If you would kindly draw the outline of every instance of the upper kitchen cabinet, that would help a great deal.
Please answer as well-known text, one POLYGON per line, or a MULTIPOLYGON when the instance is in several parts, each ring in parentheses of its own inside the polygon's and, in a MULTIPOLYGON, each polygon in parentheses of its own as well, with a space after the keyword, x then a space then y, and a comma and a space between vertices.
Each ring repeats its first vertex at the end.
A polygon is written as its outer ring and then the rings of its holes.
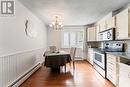
POLYGON ((123 10, 123 11, 116 15, 116 39, 126 39, 130 38, 130 14, 129 9, 127 9, 123 10))
POLYGON ((100 31, 102 31, 106 30, 106 23, 107 22, 103 21, 102 22, 101 21, 99 25, 100 27, 100 31))
POLYGON ((115 26, 115 17, 110 17, 100 23, 100 31, 103 31, 108 29, 116 27, 115 26))
POLYGON ((115 24, 116 26, 115 21, 115 17, 110 17, 112 18, 108 18, 106 21, 106 29, 115 28, 115 24))
POLYGON ((99 38, 100 26, 98 23, 96 26, 96 41, 99 41, 99 38))
POLYGON ((87 30, 87 41, 96 41, 96 28, 94 27, 89 27, 87 30))

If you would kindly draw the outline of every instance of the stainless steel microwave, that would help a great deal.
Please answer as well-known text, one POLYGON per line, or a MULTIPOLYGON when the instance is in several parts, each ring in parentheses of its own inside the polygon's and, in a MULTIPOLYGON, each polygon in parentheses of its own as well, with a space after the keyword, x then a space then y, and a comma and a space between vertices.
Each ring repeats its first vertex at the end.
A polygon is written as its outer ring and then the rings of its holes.
POLYGON ((112 28, 101 32, 99 32, 98 36, 100 41, 101 41, 114 40, 115 38, 115 28, 112 28))

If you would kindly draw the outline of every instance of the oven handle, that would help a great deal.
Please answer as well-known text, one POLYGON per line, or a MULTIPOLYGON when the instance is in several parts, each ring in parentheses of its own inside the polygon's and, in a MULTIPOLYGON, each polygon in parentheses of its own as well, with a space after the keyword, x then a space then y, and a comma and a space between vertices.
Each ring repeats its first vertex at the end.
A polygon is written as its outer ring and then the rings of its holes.
POLYGON ((95 52, 95 54, 98 54, 104 56, 104 53, 95 52))

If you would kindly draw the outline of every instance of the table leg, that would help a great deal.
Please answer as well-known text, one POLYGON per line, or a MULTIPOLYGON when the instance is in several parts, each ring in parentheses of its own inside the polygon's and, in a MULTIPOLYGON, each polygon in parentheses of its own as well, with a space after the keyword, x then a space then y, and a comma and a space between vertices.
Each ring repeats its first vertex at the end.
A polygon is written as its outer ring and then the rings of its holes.
POLYGON ((60 67, 51 67, 51 71, 54 72, 58 72, 59 74, 60 70, 60 67))

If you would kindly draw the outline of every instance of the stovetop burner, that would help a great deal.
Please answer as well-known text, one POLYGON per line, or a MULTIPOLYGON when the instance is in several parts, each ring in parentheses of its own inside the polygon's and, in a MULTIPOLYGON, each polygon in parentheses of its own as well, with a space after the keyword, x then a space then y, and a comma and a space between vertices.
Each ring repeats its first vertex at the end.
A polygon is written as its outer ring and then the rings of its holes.
POLYGON ((103 48, 94 48, 94 50, 100 53, 111 52, 124 52, 124 44, 122 43, 117 42, 115 43, 107 43, 109 42, 105 43, 103 48))
POLYGON ((106 52, 123 52, 124 50, 124 44, 120 42, 115 42, 111 43, 113 42, 109 43, 111 42, 106 42, 105 44, 104 42, 103 50, 106 52))

